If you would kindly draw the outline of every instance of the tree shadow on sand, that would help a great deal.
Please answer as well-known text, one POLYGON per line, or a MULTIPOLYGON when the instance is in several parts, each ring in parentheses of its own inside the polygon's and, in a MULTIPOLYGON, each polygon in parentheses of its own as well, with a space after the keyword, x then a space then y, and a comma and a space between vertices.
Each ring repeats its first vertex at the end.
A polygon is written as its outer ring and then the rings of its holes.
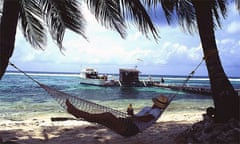
POLYGON ((2 138, 2 143, 0 141, 0 144, 11 144, 10 142, 14 142, 18 144, 114 144, 157 144, 162 143, 160 144, 174 143, 174 138, 179 134, 191 126, 193 124, 189 124, 177 122, 161 122, 155 124, 143 132, 138 134, 138 135, 127 138, 123 137, 100 125, 88 125, 71 127, 63 126, 51 126, 37 127, 41 130, 31 131, 26 131, 21 129, 11 130, 0 130, 0 138, 2 138), (35 131, 40 131, 37 135, 35 131))

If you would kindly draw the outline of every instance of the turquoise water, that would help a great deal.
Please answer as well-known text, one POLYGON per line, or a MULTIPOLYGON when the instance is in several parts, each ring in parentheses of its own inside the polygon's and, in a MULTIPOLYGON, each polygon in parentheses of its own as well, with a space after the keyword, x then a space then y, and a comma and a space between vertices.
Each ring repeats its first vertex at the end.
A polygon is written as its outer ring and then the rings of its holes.
MULTIPOLYGON (((80 97, 107 106, 120 110, 125 111, 129 103, 132 103, 135 109, 138 110, 145 106, 150 106, 152 97, 159 95, 160 93, 167 95, 176 94, 176 91, 174 91, 157 87, 137 87, 133 88, 111 87, 103 87, 84 85, 79 84, 79 78, 77 74, 67 74, 29 73, 33 78, 42 83, 58 90, 63 91, 71 95, 79 96, 80 97)), ((30 79, 19 73, 7 73, 0 82, 0 117, 3 119, 20 120, 30 116, 34 116, 40 114, 55 113, 59 112, 64 113, 66 112, 51 98, 51 96, 30 79)), ((169 107, 167 111, 198 110, 203 110, 207 107, 213 105, 211 96, 191 94, 188 93, 178 92, 176 97, 169 107)), ((187 85, 203 87, 209 87, 209 82, 207 78, 203 77, 198 77, 190 80, 187 85)), ((176 76, 163 76, 166 84, 176 84, 181 85, 185 79, 184 77, 176 76)), ((235 88, 240 88, 240 78, 231 78, 230 80, 235 88)), ((160 80, 161 76, 152 76, 152 80, 160 80)), ((140 79, 148 79, 148 76, 141 76, 140 79)), ((119 76, 115 76, 116 80, 119 76)))

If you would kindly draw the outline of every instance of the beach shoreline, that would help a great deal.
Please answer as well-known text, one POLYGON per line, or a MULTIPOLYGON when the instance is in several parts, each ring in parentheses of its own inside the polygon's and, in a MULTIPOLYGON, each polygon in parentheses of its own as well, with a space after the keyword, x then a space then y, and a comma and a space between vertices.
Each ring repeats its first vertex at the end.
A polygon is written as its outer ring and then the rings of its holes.
POLYGON ((22 121, 1 120, 0 125, 0 136, 3 142, 9 141, 13 141, 20 144, 56 144, 54 143, 63 144, 77 144, 81 143, 88 144, 107 144, 105 143, 113 144, 150 144, 148 143, 156 144, 160 143, 160 140, 162 144, 174 143, 174 138, 176 138, 180 133, 189 128, 195 123, 202 120, 202 115, 204 111, 187 112, 183 111, 184 112, 166 112, 162 114, 162 115, 154 125, 147 129, 143 132, 129 138, 123 137, 115 133, 109 129, 101 125, 87 122, 80 120, 52 121, 51 120, 52 117, 66 117, 73 118, 71 115, 59 113, 59 115, 55 114, 48 114, 32 117, 22 121))

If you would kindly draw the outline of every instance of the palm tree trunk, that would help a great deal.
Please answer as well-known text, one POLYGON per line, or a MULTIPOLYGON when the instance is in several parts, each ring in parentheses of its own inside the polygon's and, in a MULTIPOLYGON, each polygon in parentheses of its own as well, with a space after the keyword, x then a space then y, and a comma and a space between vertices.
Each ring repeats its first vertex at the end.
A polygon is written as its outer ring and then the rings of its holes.
POLYGON ((240 119, 239 118, 239 99, 238 95, 231 84, 227 77, 221 64, 221 62, 218 54, 216 42, 215 37, 211 7, 211 1, 200 1, 200 2, 193 0, 193 4, 195 8, 197 19, 198 28, 201 41, 204 55, 206 59, 206 64, 208 72, 208 75, 210 80, 211 88, 213 95, 214 104, 216 112, 215 117, 216 122, 224 122, 232 118, 240 119))
POLYGON ((15 42, 15 38, 17 25, 20 7, 20 5, 19 0, 4 0, 3 7, 3 11, 1 19, 0 28, 0 80, 3 75, 8 65, 9 59, 11 56, 13 52, 15 42))

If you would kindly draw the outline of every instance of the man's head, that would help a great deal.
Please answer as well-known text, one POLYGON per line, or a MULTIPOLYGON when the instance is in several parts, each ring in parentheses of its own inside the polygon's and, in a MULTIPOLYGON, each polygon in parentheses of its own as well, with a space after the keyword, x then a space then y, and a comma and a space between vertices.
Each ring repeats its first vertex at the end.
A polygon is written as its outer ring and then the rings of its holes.
POLYGON ((168 97, 165 96, 161 94, 162 95, 152 98, 152 100, 154 105, 153 106, 163 109, 167 106, 168 102, 168 97))

